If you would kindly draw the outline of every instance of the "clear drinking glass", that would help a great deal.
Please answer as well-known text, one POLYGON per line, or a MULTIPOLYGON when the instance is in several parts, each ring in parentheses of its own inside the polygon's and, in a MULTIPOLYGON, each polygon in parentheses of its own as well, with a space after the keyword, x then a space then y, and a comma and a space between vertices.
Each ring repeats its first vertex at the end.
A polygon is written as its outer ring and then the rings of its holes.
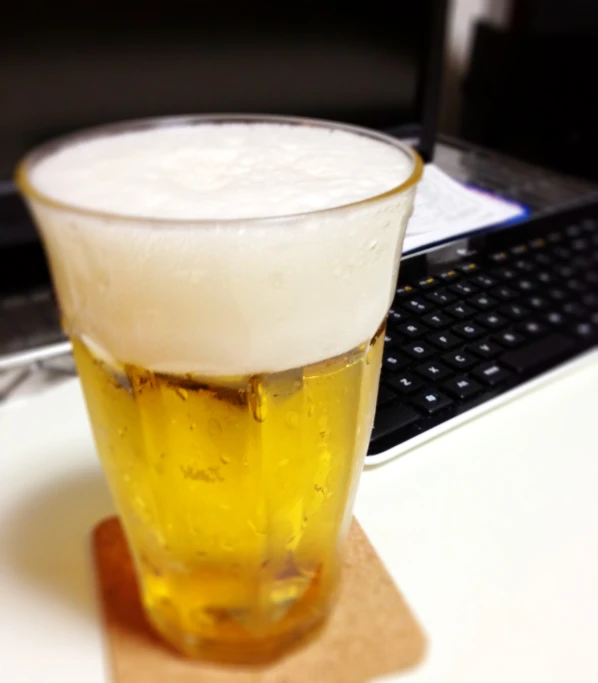
POLYGON ((71 340, 98 451, 136 565, 142 600, 149 621, 165 639, 186 655, 241 661, 268 659, 320 622, 329 612, 337 586, 343 542, 373 422, 388 309, 393 298, 404 236, 422 166, 417 154, 397 140, 375 132, 334 123, 282 117, 240 117, 221 116, 148 120, 100 128, 67 137, 35 150, 18 166, 17 179, 42 235, 66 331, 71 340), (231 122, 322 127, 362 135, 394 147, 409 162, 405 180, 389 191, 345 206, 280 217, 216 220, 162 219, 104 213, 57 201, 37 190, 30 173, 41 160, 80 141, 144 129, 231 122), (261 358, 273 359, 269 368, 261 358))

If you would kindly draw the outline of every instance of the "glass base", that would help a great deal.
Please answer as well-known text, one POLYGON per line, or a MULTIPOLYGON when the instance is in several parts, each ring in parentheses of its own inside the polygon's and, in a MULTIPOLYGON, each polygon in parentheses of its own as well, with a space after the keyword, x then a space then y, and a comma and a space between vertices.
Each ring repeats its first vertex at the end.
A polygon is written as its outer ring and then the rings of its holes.
POLYGON ((231 641, 208 639, 191 632, 184 632, 169 623, 163 622, 154 615, 147 615, 150 624, 160 637, 180 653, 189 658, 227 664, 246 664, 253 665, 266 664, 275 660, 290 650, 304 644, 318 633, 328 617, 328 612, 303 623, 292 630, 268 635, 261 639, 249 637, 245 640, 231 641))

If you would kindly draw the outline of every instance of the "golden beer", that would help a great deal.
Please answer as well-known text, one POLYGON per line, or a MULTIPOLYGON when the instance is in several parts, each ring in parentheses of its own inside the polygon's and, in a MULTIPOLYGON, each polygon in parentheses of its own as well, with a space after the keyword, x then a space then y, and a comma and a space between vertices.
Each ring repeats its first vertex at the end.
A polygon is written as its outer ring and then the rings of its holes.
POLYGON ((247 377, 209 378, 161 375, 133 366, 111 368, 95 357, 80 340, 73 340, 75 358, 84 389, 98 451, 128 536, 138 570, 143 601, 152 622, 166 639, 194 656, 216 649, 250 657, 281 646, 320 620, 328 611, 339 571, 340 545, 350 518, 351 506, 373 419, 384 336, 381 328, 372 342, 331 360, 280 373, 247 377))
POLYGON ((422 164, 414 153, 386 135, 339 124, 288 118, 223 116, 145 121, 102 128, 69 137, 33 152, 20 166, 16 177, 42 234, 65 327, 71 340, 98 451, 135 563, 145 612, 153 627, 178 650, 190 656, 256 662, 272 657, 320 622, 331 609, 341 567, 342 547, 373 423, 386 319, 395 288, 403 240, 422 164))

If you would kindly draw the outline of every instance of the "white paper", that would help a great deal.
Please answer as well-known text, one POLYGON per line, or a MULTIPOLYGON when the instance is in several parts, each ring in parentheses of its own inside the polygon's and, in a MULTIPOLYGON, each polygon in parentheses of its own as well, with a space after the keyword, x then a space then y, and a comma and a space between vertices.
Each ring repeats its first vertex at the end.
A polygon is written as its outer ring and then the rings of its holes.
POLYGON ((490 225, 502 223, 526 214, 525 208, 517 204, 467 187, 456 181, 433 164, 427 164, 416 192, 414 211, 409 223, 403 251, 407 252, 490 225))

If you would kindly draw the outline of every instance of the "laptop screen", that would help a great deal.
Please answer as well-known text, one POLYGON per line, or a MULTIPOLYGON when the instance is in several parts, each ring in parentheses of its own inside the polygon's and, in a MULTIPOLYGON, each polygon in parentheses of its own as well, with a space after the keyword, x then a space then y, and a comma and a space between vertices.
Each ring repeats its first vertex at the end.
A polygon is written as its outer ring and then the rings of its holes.
POLYGON ((111 121, 148 116, 211 112, 266 112, 328 118, 418 135, 424 122, 426 103, 425 83, 433 33, 434 0, 417 2, 372 0, 356 5, 328 2, 280 3, 277 9, 247 2, 198 3, 109 0, 84 2, 60 2, 60 17, 53 2, 32 10, 25 3, 11 10, 11 18, 0 25, 0 82, 3 94, 0 110, 0 180, 10 179, 15 163, 27 149, 51 137, 82 127, 111 121))

